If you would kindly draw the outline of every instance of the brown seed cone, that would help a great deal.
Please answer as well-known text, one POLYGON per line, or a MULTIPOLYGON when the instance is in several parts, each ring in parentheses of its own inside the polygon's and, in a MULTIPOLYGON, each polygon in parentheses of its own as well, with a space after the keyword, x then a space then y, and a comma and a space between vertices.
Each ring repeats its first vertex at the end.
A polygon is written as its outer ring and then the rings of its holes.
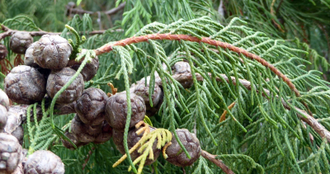
POLYGON ((49 173, 64 174, 65 172, 64 165, 60 158, 57 155, 50 151, 43 150, 39 150, 32 153, 34 154, 29 155, 27 161, 25 162, 24 169, 24 173, 27 174, 42 174, 49 173))
POLYGON ((83 123, 88 124, 92 126, 99 125, 105 120, 105 109, 106 101, 108 97, 105 92, 104 93, 101 89, 95 88, 89 88, 85 90, 84 90, 82 94, 78 99, 76 102, 76 105, 75 110, 80 119, 83 123))
MULTIPOLYGON (((123 142, 124 131, 114 129, 113 132, 113 140, 117 148, 121 154, 125 154, 125 152, 123 142)), ((128 133, 127 141, 129 149, 133 147, 141 138, 142 137, 144 132, 143 131, 141 135, 137 135, 136 132, 136 131, 140 129, 132 128, 128 133)), ((159 155, 161 150, 159 149, 157 149, 157 140, 156 140, 153 145, 152 149, 153 149, 154 156, 154 160, 147 159, 145 163, 145 165, 149 165, 156 161, 159 155)), ((140 156, 141 154, 136 151, 138 150, 136 150, 132 153, 131 154, 132 160, 133 160, 140 156)), ((149 126, 151 132, 155 130, 155 128, 149 126)))
MULTIPOLYGON (((20 144, 22 144, 24 135, 24 131, 21 125, 22 123, 22 118, 20 113, 15 111, 15 110, 10 109, 13 107, 11 107, 10 106, 9 111, 7 114, 8 118, 5 127, 3 129, 5 133, 11 134, 15 137, 16 137, 20 144)), ((19 106, 18 104, 17 106, 19 106)))
POLYGON ((15 170, 10 174, 24 174, 24 169, 22 163, 19 163, 15 170))
MULTIPOLYGON (((77 148, 87 144, 89 143, 84 143, 79 141, 76 135, 72 133, 66 132, 65 134, 77 147, 77 148)), ((75 150, 74 146, 68 141, 63 139, 61 140, 64 146, 65 147, 72 150, 75 150)))
POLYGON ((112 136, 112 129, 110 125, 105 121, 102 124, 102 130, 100 134, 98 135, 94 141, 94 143, 99 144, 105 143, 106 141, 110 140, 110 139, 112 136))
MULTIPOLYGON (((84 79, 84 81, 88 81, 92 79, 96 74, 98 70, 99 66, 99 62, 98 57, 96 57, 92 59, 90 63, 87 63, 83 69, 82 69, 81 73, 84 79)), ((75 70, 76 70, 80 67, 81 63, 77 62, 72 66, 70 67, 75 70)), ((84 53, 86 51, 84 48, 80 54, 84 53)))
POLYGON ((1 89, 0 90, 0 105, 2 105, 6 107, 9 107, 10 104, 9 99, 6 93, 1 89))
POLYGON ((76 103, 74 100, 74 102, 66 104, 55 104, 55 111, 54 113, 58 115, 64 115, 74 113, 76 113, 75 108, 76 103))
POLYGON ((24 130, 22 126, 21 125, 17 127, 11 134, 15 137, 16 137, 20 144, 22 145, 23 143, 24 134, 24 130))
MULTIPOLYGON (((108 98, 107 101, 105 111, 106 109, 106 114, 105 118, 111 127, 115 129, 119 129, 123 130, 125 127, 127 116, 127 103, 126 92, 122 92, 114 95, 108 98)), ((146 111, 146 107, 143 98, 133 93, 130 94, 131 108, 132 113, 131 115, 130 128, 140 121, 142 121, 145 115, 146 111)))
POLYGON ((136 84, 134 87, 134 93, 137 95, 142 97, 146 105, 146 115, 151 116, 152 116, 157 113, 163 101, 163 92, 160 86, 156 84, 155 83, 153 94, 151 97, 152 99, 153 107, 151 107, 149 97, 149 89, 150 85, 148 80, 146 85, 145 80, 145 78, 136 83, 136 84))
MULTIPOLYGON (((12 105, 9 107, 8 108, 9 113, 15 115, 16 118, 20 120, 19 124, 26 121, 27 117, 27 110, 30 105, 27 105, 24 104, 20 105, 12 105)), ((41 119, 43 115, 42 114, 42 110, 40 106, 38 104, 36 109, 37 113, 37 119, 39 120, 41 119)), ((32 122, 34 121, 33 110, 34 109, 31 109, 30 114, 30 119, 32 122)))
MULTIPOLYGON (((24 167, 26 160, 27 162, 28 149, 22 148, 21 155, 22 168, 23 166, 24 167)), ((23 167, 23 172, 24 172, 24 168, 23 167)))
POLYGON ((124 130, 113 129, 112 132, 113 141, 116 146, 117 150, 122 154, 126 153, 125 152, 124 148, 123 143, 124 130))
MULTIPOLYGON (((173 74, 180 74, 187 73, 191 73, 191 71, 190 66, 188 62, 185 62, 181 61, 183 62, 178 62, 174 64, 172 68, 173 74)), ((191 81, 182 81, 180 82, 183 87, 185 88, 189 88, 193 85, 193 81, 189 80, 191 81)))
POLYGON ((71 132, 77 137, 78 141, 86 143, 93 142, 96 138, 102 131, 102 125, 93 126, 86 124, 85 124, 81 121, 77 115, 73 118, 73 119, 71 123, 71 132))
POLYGON ((177 74, 190 73, 191 71, 191 70, 190 66, 188 62, 180 61, 181 62, 176 62, 173 66, 172 68, 173 74, 177 74))
POLYGON ((21 154, 22 148, 15 137, 9 134, 5 133, 0 133, 0 173, 4 173, 7 174, 14 172, 16 168, 21 161, 21 154))
POLYGON ((33 53, 34 49, 37 44, 37 42, 35 42, 31 44, 27 49, 25 53, 24 61, 24 65, 25 65, 33 67, 39 67, 39 65, 35 63, 33 53))
MULTIPOLYGON (((53 71, 49 76, 47 82, 46 91, 47 89, 47 93, 52 99, 58 91, 69 81, 76 72, 76 71, 70 68, 66 67, 59 71, 53 71)), ((73 82, 58 98, 56 102, 56 103, 61 104, 67 104, 77 100, 81 95, 83 91, 84 87, 84 83, 83 78, 81 74, 79 74, 79 75, 73 82)))
POLYGON ((6 47, 4 45, 0 44, 0 60, 1 60, 5 59, 8 53, 8 51, 6 47))
POLYGON ((11 36, 10 43, 10 48, 14 53, 21 54, 25 54, 26 49, 33 43, 33 37, 27 32, 17 32, 11 36))
POLYGON ((189 153, 191 157, 191 159, 188 158, 185 153, 181 148, 179 144, 176 139, 174 136, 171 142, 173 143, 166 149, 166 153, 168 156, 167 161, 177 166, 183 167, 192 165, 200 156, 201 152, 200 144, 199 141, 195 135, 196 134, 191 133, 186 129, 177 129, 176 131, 180 140, 186 149, 189 153))
POLYGON ((44 35, 39 39, 41 40, 37 41, 35 46, 34 47, 33 55, 35 63, 37 63, 40 67, 48 69, 57 70, 59 70, 63 68, 68 64, 69 58, 70 55, 72 51, 72 47, 67 40, 60 36, 56 35, 44 35))
MULTIPOLYGON (((25 112, 26 112, 26 110, 22 111, 20 111, 20 105, 13 105, 8 108, 8 112, 7 114, 8 118, 5 130, 7 130, 7 133, 9 133, 13 132, 16 128, 18 126, 22 124, 22 113, 25 112)), ((25 106, 29 106, 27 105, 22 105, 25 106)))
POLYGON ((2 105, 0 105, 0 133, 5 126, 8 118, 7 112, 7 108, 2 105))
MULTIPOLYGON (((64 115, 74 113, 76 113, 75 109, 76 101, 66 104, 55 104, 54 109, 54 114, 59 115, 64 115)), ((45 104, 47 109, 51 104, 52 98, 50 98, 47 94, 44 99, 45 99, 45 104)))
POLYGON ((31 104, 42 100, 46 92, 45 88, 46 84, 46 82, 43 74, 42 74, 36 69, 29 66, 24 65, 20 65, 18 66, 13 68, 10 73, 6 76, 5 81, 5 91, 9 98, 13 101, 19 104, 31 104))

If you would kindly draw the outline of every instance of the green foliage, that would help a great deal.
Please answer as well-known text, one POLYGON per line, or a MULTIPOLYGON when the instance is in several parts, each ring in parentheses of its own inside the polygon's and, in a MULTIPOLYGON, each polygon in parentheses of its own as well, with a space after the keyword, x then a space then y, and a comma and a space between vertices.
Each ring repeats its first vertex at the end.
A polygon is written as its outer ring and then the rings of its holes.
POLYGON ((35 21, 36 25, 41 27, 42 29, 56 32, 57 31, 61 31, 64 27, 65 23, 68 21, 65 17, 65 8, 63 8, 63 4, 65 6, 68 1, 53 1, 43 0, 39 1, 29 0, 24 1, 16 0, 5 0, 1 1, 0 10, 1 11, 0 16, 0 22, 15 16, 23 14, 28 17, 29 17, 35 21))
POLYGON ((305 46, 299 46, 299 48, 307 51, 311 54, 307 56, 302 57, 312 62, 311 68, 318 69, 320 65, 324 71, 328 71, 329 65, 329 44, 329 36, 330 32, 326 28, 330 27, 330 16, 329 9, 330 11, 329 1, 325 0, 303 0, 297 1, 275 0, 268 0, 264 1, 260 0, 249 1, 239 0, 233 1, 223 1, 225 9, 224 10, 225 19, 230 19, 233 17, 240 17, 245 19, 248 23, 248 25, 258 31, 262 31, 275 38, 282 38, 288 41, 297 39, 304 42, 305 46))
MULTIPOLYGON (((321 32, 322 27, 329 27, 329 1, 274 1, 279 10, 274 14, 270 13, 273 1, 225 1, 226 13, 222 19, 216 14, 211 1, 182 0, 178 1, 145 1, 139 0, 127 1, 121 21, 115 23, 115 28, 123 28, 123 33, 109 29, 100 35, 88 35, 97 26, 87 14, 81 17, 77 15, 70 19, 57 17, 64 13, 66 2, 47 1, 48 7, 41 10, 39 1, 19 1, 15 0, 0 7, 0 9, 7 7, 8 11, 17 6, 24 5, 28 7, 24 16, 17 16, 22 7, 10 14, 0 13, 0 20, 5 19, 2 23, 11 28, 21 30, 40 30, 63 31, 62 36, 77 43, 77 39, 63 26, 66 22, 79 33, 86 36, 86 40, 80 47, 88 49, 95 49, 106 43, 112 43, 130 36, 139 36, 166 33, 191 35, 199 38, 206 37, 225 42, 244 49, 263 58, 273 65, 290 79, 301 93, 300 97, 295 96, 291 89, 269 69, 259 63, 235 52, 203 43, 184 41, 162 41, 150 40, 146 43, 131 44, 124 47, 115 46, 111 52, 99 56, 100 66, 98 73, 91 81, 85 83, 85 87, 98 87, 107 92, 110 90, 106 84, 110 82, 121 91, 129 91, 130 85, 144 77, 150 76, 150 86, 155 85, 155 72, 161 77, 164 94, 164 101, 157 115, 149 117, 154 127, 168 129, 173 132, 177 128, 186 128, 195 133, 200 141, 202 149, 215 155, 236 173, 329 173, 330 147, 326 140, 321 138, 314 130, 299 119, 293 106, 307 110, 301 102, 306 102, 314 117, 330 131, 329 106, 330 92, 329 83, 321 78, 322 73, 317 69, 327 70, 329 65, 323 56, 328 51, 324 35, 330 31, 321 32), (171 66, 185 59, 191 67, 193 87, 185 89, 172 77, 171 66), (228 113, 226 120, 219 123, 219 118, 225 109, 228 113), (250 91, 239 80, 244 79, 250 83, 250 91), (281 101, 291 104, 291 110, 286 110, 281 101), (281 32, 271 19, 275 20, 286 32, 281 32), (43 22, 50 21, 50 16, 54 17, 51 25, 45 26, 43 22), (34 17, 33 9, 44 17, 34 17), (204 80, 199 82, 196 73, 200 73, 204 80), (231 110, 227 107, 233 102, 237 103, 231 110), (302 3, 311 4, 307 10, 302 3), (306 44, 305 39, 304 32, 308 32, 306 44), (222 75, 230 78, 228 83, 222 75), (270 93, 263 93, 267 89, 270 93), (236 83, 231 78, 236 79, 236 83)), ((25 148, 30 148, 30 152, 39 149, 50 149, 60 156, 66 166, 66 173, 127 173, 127 168, 134 162, 127 160, 115 168, 110 167, 121 157, 112 140, 100 145, 90 144, 73 151, 65 149, 59 140, 61 133, 69 127, 72 115, 66 117, 54 115, 53 110, 56 98, 55 96, 49 110, 44 110, 41 120, 32 122, 28 117, 26 125, 30 142, 24 144, 25 148)), ((186 173, 222 173, 222 170, 201 156, 193 166, 185 168, 186 173)), ((182 169, 173 166, 161 157, 150 167, 144 167, 143 173, 182 173, 182 169)), ((88 51, 84 60, 76 75, 78 74, 93 52, 88 51)), ((109 7, 117 6, 123 1, 117 1, 117 4, 105 5, 109 7)), ((126 123, 125 138, 127 136, 128 127, 126 123)), ((92 3, 84 0, 81 5, 92 3)), ((3 41, 8 46, 8 38, 3 41)), ((96 5, 90 8, 98 9, 96 5)), ((126 153, 128 148, 125 143, 126 153)), ((31 109, 36 107, 32 104, 31 109)))
POLYGON ((57 137, 53 135, 53 131, 51 125, 51 120, 47 113, 45 111, 44 101, 42 108, 43 106, 42 113, 43 111, 42 118, 38 123, 38 121, 36 108, 38 104, 30 105, 27 111, 27 126, 28 132, 30 139, 29 150, 29 154, 32 154, 35 150, 46 149, 53 141, 57 137), (30 114, 31 112, 31 108, 33 108, 33 111, 34 125, 31 125, 31 118, 32 118, 30 114))
MULTIPOLYGON (((141 0, 137 0, 133 1, 126 1, 127 5, 125 7, 126 12, 123 13, 123 19, 121 23, 126 31, 124 35, 131 36, 137 32, 145 25, 151 23, 152 21, 156 21, 164 23, 168 23, 173 22, 182 18, 186 20, 195 19, 193 18, 199 17, 210 14, 212 10, 211 11, 212 2, 208 0, 195 0, 189 1, 185 0, 171 1, 151 0, 147 1, 141 0)), ((120 0, 116 2, 117 6, 121 1, 120 0)))

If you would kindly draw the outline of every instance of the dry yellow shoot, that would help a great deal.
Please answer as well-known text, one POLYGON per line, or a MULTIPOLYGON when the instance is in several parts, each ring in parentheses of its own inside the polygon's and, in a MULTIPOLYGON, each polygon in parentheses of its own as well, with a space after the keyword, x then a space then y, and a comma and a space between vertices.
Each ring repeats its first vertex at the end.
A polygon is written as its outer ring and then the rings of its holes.
MULTIPOLYGON (((157 149, 161 149, 165 144, 168 146, 168 141, 169 143, 172 139, 172 133, 166 129, 158 128, 150 133, 150 127, 146 124, 142 122, 140 122, 134 127, 139 128, 140 128, 136 133, 140 136, 143 132, 143 136, 141 138, 129 151, 130 154, 136 150, 138 149, 138 151, 141 155, 133 161, 133 165, 139 164, 138 173, 138 174, 142 173, 143 168, 145 163, 147 159, 154 160, 155 155, 154 157, 153 146, 154 142, 157 141, 157 149), (140 127, 142 126, 145 126, 141 128, 140 127)), ((113 163, 113 167, 117 166, 128 157, 125 153, 114 165, 113 163)), ((131 165, 128 170, 129 172, 131 169, 131 165)))

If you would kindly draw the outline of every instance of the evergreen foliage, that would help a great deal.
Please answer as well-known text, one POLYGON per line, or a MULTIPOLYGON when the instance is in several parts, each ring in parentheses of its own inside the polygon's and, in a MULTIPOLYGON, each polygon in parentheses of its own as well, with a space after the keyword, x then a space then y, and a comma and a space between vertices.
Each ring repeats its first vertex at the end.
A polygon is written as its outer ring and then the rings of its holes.
MULTIPOLYGON (((86 57, 76 74, 77 76, 89 59, 95 57, 93 49, 99 48, 105 44, 113 45, 126 38, 143 36, 153 34, 172 34, 193 36, 200 39, 204 37, 227 43, 261 57, 290 79, 301 95, 296 95, 292 88, 271 69, 233 49, 220 47, 207 43, 183 40, 175 40, 163 38, 121 46, 114 46, 112 51, 99 55, 100 67, 96 76, 90 81, 85 83, 85 87, 97 87, 107 92, 112 92, 107 83, 111 82, 120 91, 126 90, 128 96, 130 86, 142 78, 150 75, 150 87, 155 85, 155 72, 161 77, 164 94, 164 101, 158 113, 149 119, 155 128, 165 128, 157 132, 167 133, 165 129, 174 132, 178 128, 185 128, 196 134, 203 150, 215 155, 236 173, 330 173, 330 150, 329 141, 301 119, 308 117, 298 109, 313 113, 314 118, 328 130, 330 130, 330 84, 327 80, 329 47, 330 5, 329 0, 299 1, 276 0, 252 1, 237 0, 233 1, 189 0, 168 1, 138 0, 127 1, 123 11, 112 16, 110 22, 103 16, 102 27, 110 28, 100 35, 89 35, 93 30, 99 28, 96 15, 76 15, 72 17, 65 17, 67 1, 2 0, 0 4, 0 23, 14 30, 61 32, 61 36, 72 41, 77 47, 91 50, 77 58, 86 57), (170 69, 176 62, 186 60, 191 68, 192 87, 184 89, 170 69), (219 15, 218 7, 222 2, 224 13, 219 15), (219 121, 224 111, 228 112, 223 121, 219 121), (76 31, 80 36, 75 35, 72 30, 76 31), (83 35, 87 38, 81 41, 83 35)), ((65 165, 66 173, 126 173, 132 161, 126 160, 113 169, 112 165, 123 156, 117 150, 112 140, 102 144, 89 144, 72 151, 65 148, 61 142, 61 137, 65 139, 63 132, 69 129, 73 114, 59 116, 54 114, 55 96, 49 108, 41 102, 43 117, 37 121, 36 104, 29 106, 35 113, 28 116, 25 125, 25 136, 23 146, 31 152, 41 149, 48 149, 60 156, 65 165)), ((143 168, 143 173, 183 173, 182 169, 167 162, 162 156, 155 163, 143 168)), ((221 169, 201 156, 193 166, 184 168, 185 173, 224 173, 221 169)), ((118 6, 125 1, 81 1, 83 10, 96 11, 105 11, 118 6)), ((16 55, 9 51, 8 60, 12 62, 16 55)), ((9 48, 9 37, 0 41, 9 48)), ((1 77, 0 87, 3 88, 3 78, 1 77)), ((128 126, 124 135, 127 137, 128 126)))

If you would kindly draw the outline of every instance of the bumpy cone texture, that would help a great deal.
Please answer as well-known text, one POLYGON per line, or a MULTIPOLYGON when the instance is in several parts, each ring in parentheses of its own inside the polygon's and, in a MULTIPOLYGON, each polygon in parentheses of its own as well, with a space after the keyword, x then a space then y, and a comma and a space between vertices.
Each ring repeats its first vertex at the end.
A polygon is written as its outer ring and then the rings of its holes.
POLYGON ((43 74, 42 74, 37 70, 36 69, 29 66, 24 65, 20 65, 18 66, 13 68, 11 72, 6 76, 5 81, 5 91, 9 98, 13 101, 19 104, 31 104, 42 100, 46 92, 45 88, 46 84, 46 81, 43 74))
POLYGON ((7 108, 4 106, 0 104, 0 132, 2 132, 2 131, 5 126, 7 122, 8 117, 7 114, 7 108))
POLYGON ((35 63, 33 53, 34 49, 37 44, 37 42, 35 42, 31 44, 27 49, 25 53, 24 64, 28 66, 37 67, 39 67, 39 65, 35 63))
POLYGON ((76 113, 75 108, 76 103, 75 101, 67 104, 56 104, 54 110, 55 108, 55 112, 54 113, 58 115, 64 115, 74 113, 76 113))
POLYGON ((97 136, 93 142, 97 144, 105 143, 106 141, 110 140, 110 139, 112 136, 113 129, 111 127, 105 120, 102 124, 102 126, 101 133, 97 136))
MULTIPOLYGON (((66 67, 59 71, 53 71, 49 76, 47 82, 46 91, 47 89, 47 93, 52 99, 58 91, 69 81, 76 72, 76 71, 70 68, 66 67)), ((84 83, 83 78, 81 74, 79 74, 79 75, 67 89, 62 93, 61 94, 56 101, 56 103, 61 104, 67 104, 77 100, 81 95, 83 91, 84 87, 84 83)))
POLYGON ((72 51, 72 47, 67 40, 60 36, 56 35, 44 35, 39 39, 41 40, 37 41, 35 46, 34 47, 33 54, 34 60, 39 66, 43 68, 55 70, 59 70, 63 68, 68 64, 69 58, 70 55, 72 51))
MULTIPOLYGON (((8 108, 9 114, 11 114, 15 115, 20 122, 17 122, 17 124, 21 124, 22 122, 26 121, 27 117, 27 113, 28 107, 31 105, 22 104, 20 105, 12 105, 9 107, 8 108)), ((38 121, 42 118, 43 115, 42 110, 40 105, 37 105, 36 110, 37 117, 38 121)), ((31 122, 34 122, 33 111, 33 109, 31 109, 30 114, 30 118, 31 122)))
POLYGON ((0 90, 0 105, 2 105, 6 107, 9 107, 10 104, 9 99, 6 93, 1 89, 0 90))
POLYGON ((115 144, 118 151, 122 154, 126 153, 125 152, 123 142, 124 130, 113 129, 112 135, 112 139, 114 143, 115 144))
MULTIPOLYGON (((191 69, 189 63, 187 62, 185 62, 181 61, 183 62, 178 62, 174 64, 172 68, 173 74, 180 74, 187 73, 191 73, 191 69)), ((182 81, 180 82, 183 87, 186 88, 190 88, 193 84, 194 83, 190 80, 191 81, 182 81)))
POLYGON ((78 99, 76 102, 76 106, 75 109, 77 114, 82 122, 93 126, 102 124, 102 123, 105 119, 105 109, 106 101, 108 97, 105 92, 104 93, 101 89, 95 88, 89 88, 85 90, 84 90, 82 94, 78 99))
MULTIPOLYGON (((88 81, 92 79, 96 74, 98 70, 99 66, 99 62, 98 57, 96 57, 92 59, 91 62, 87 63, 81 72, 82 75, 84 79, 84 81, 88 81)), ((77 63, 70 67, 73 68, 74 70, 78 70, 78 69, 81 64, 82 63, 77 63)), ((80 54, 84 53, 86 51, 84 48, 80 54)))
MULTIPOLYGON (((122 92, 114 95, 108 98, 106 105, 106 120, 110 125, 112 128, 117 129, 122 129, 122 131, 125 127, 127 116, 127 103, 126 92, 122 92)), ((143 98, 134 94, 135 93, 131 93, 130 95, 131 107, 131 116, 130 127, 133 127, 137 122, 142 121, 145 115, 146 111, 146 107, 143 98)))
POLYGON ((151 107, 150 102, 149 95, 150 97, 149 90, 150 86, 148 80, 146 85, 145 78, 136 83, 138 84, 136 84, 134 87, 134 93, 137 95, 142 97, 146 105, 146 115, 151 116, 152 116, 156 113, 157 113, 163 101, 163 92, 159 85, 155 84, 152 96, 151 97, 153 105, 153 107, 151 107))
POLYGON ((177 166, 183 167, 192 165, 200 156, 201 152, 200 144, 199 141, 195 135, 196 134, 191 133, 186 129, 177 129, 176 131, 179 138, 182 143, 191 156, 191 159, 188 158, 185 153, 181 148, 175 137, 173 135, 172 144, 166 149, 166 153, 168 156, 167 161, 177 166))
POLYGON ((0 133, 0 173, 2 173, 9 174, 13 172, 21 161, 21 156, 22 148, 15 137, 9 134, 5 133, 0 133))
MULTIPOLYGON (((124 148, 123 141, 124 131, 122 130, 118 130, 114 129, 113 132, 113 140, 117 148, 121 154, 125 154, 125 150, 124 148)), ((144 132, 140 135, 135 134, 137 133, 135 132, 142 128, 138 128, 140 129, 132 128, 128 133, 127 141, 129 149, 133 147, 141 138, 142 137, 144 132)), ((161 149, 157 149, 157 139, 153 144, 152 151, 153 149, 154 156, 154 160, 148 159, 146 160, 145 165, 149 165, 156 161, 160 154, 161 149)), ((141 154, 136 151, 138 150, 136 150, 130 154, 132 159, 133 160, 139 157, 141 154)), ((149 125, 150 131, 151 132, 157 129, 150 126, 149 125)))
POLYGON ((16 107, 15 106, 19 106, 20 105, 16 105, 12 107, 10 107, 7 113, 7 121, 5 126, 3 129, 4 132, 12 135, 15 137, 16 137, 20 144, 22 144, 24 135, 24 128, 23 130, 21 123, 22 125, 22 118, 21 113, 16 110, 18 108, 16 107))
POLYGON ((71 123, 71 132, 77 137, 78 141, 82 142, 87 143, 93 142, 96 138, 102 131, 102 123, 101 125, 93 126, 86 124, 81 121, 77 115, 73 118, 73 119, 71 123))
POLYGON ((24 169, 22 163, 19 163, 15 170, 13 170, 15 171, 10 174, 24 174, 24 169))
MULTIPOLYGON (((56 103, 54 107, 54 114, 59 115, 64 115, 74 113, 76 113, 75 109, 76 101, 73 102, 65 104, 60 104, 56 103)), ((52 100, 52 98, 50 98, 47 94, 44 98, 45 100, 45 105, 47 109, 51 104, 52 100)))
POLYGON ((17 138, 17 139, 22 146, 23 142, 24 134, 24 130, 22 126, 23 125, 18 126, 11 134, 12 135, 17 138))
POLYGON ((173 66, 172 68, 173 74, 177 74, 190 73, 191 71, 190 66, 188 62, 184 62, 182 61, 180 62, 176 62, 173 66))
POLYGON ((5 59, 8 53, 8 51, 6 47, 5 46, 5 45, 0 44, 0 60, 1 60, 5 59))
POLYGON ((14 53, 21 54, 25 54, 26 49, 33 43, 33 37, 27 32, 17 32, 11 36, 10 43, 10 48, 14 53))
POLYGON ((34 154, 29 155, 27 161, 25 162, 24 169, 24 173, 27 174, 44 174, 48 173, 57 174, 64 174, 65 172, 64 165, 60 158, 52 152, 50 151, 43 150, 39 150, 32 153, 34 154))
MULTIPOLYGON (((67 132, 66 131, 65 136, 67 136, 71 141, 71 142, 75 144, 77 148, 84 145, 88 144, 89 143, 80 142, 75 134, 67 132)), ((67 140, 62 139, 63 146, 69 149, 73 150, 76 148, 67 140)))

